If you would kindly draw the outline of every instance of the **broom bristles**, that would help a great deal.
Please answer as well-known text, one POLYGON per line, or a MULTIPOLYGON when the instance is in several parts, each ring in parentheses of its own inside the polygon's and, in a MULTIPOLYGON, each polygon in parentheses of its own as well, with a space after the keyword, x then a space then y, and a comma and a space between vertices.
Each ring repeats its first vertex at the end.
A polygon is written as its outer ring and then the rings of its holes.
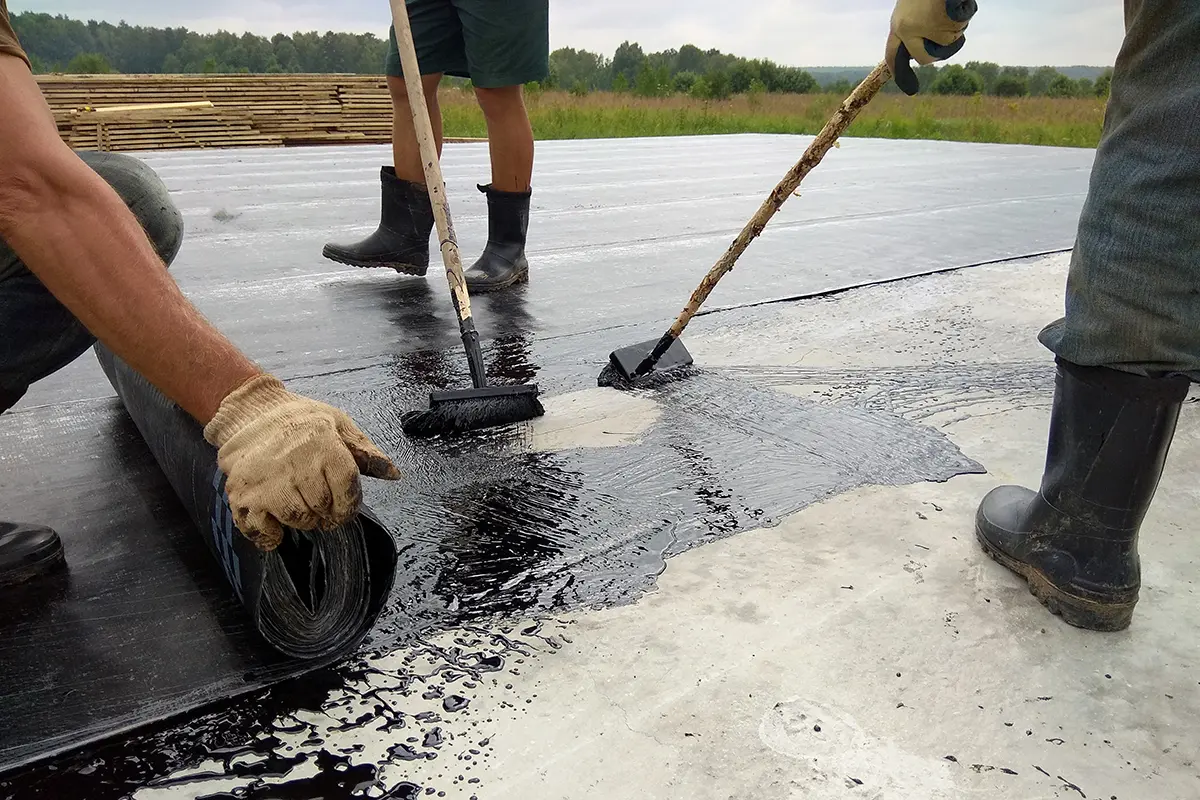
POLYGON ((598 387, 616 389, 622 391, 655 389, 685 380, 701 371, 693 365, 672 366, 664 370, 653 370, 631 381, 626 378, 621 372, 610 364, 604 367, 598 377, 597 382, 598 387))
POLYGON ((544 408, 535 394, 521 394, 507 396, 445 400, 434 404, 430 409, 408 413, 401 420, 402 429, 409 437, 424 437, 465 432, 526 421, 544 415, 544 408))

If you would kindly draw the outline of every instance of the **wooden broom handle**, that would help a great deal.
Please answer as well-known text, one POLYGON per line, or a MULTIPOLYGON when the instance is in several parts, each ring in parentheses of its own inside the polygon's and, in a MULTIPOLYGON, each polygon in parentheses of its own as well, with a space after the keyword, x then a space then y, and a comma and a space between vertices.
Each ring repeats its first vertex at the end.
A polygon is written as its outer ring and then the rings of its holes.
POLYGON ((444 265, 460 323, 471 318, 470 302, 436 147, 408 16, 405 0, 390 0, 394 28, 415 132, 419 147, 425 179, 435 218, 444 265))
POLYGON ((753 239, 758 236, 775 213, 793 193, 807 174, 813 169, 862 110, 892 76, 885 62, 881 62, 853 91, 842 103, 798 161, 784 176, 730 246, 700 283, 668 333, 671 338, 678 338, 688 323, 708 297, 722 277, 733 269, 734 264, 753 239))

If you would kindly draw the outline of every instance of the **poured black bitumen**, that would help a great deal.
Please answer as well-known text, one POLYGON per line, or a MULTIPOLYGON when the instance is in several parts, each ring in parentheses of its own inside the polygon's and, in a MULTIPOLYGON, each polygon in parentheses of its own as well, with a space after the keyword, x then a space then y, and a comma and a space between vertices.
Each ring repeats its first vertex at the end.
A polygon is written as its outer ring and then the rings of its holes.
MULTIPOLYGON (((379 652, 447 627, 633 599, 651 584, 671 553, 773 521, 812 502, 861 485, 937 480, 980 469, 939 433, 879 408, 817 404, 772 390, 762 375, 695 368, 646 392, 662 407, 659 419, 634 445, 537 453, 519 426, 445 439, 410 441, 399 431, 402 414, 427 406, 429 392, 470 385, 437 251, 427 280, 346 268, 320 259, 323 241, 366 234, 377 216, 378 147, 151 155, 186 216, 187 238, 172 272, 203 312, 290 387, 345 407, 407 476, 397 484, 367 482, 367 501, 396 537, 402 552, 393 597, 368 646, 379 652)), ((0 764, 26 760, 61 746, 174 714, 185 716, 147 739, 113 740, 105 758, 74 757, 66 771, 35 767, 0 784, 1 793, 111 797, 261 730, 265 719, 302 700, 306 684, 199 719, 197 706, 269 685, 298 669, 259 642, 90 354, 32 390, 15 412, 0 419, 0 512, 57 527, 67 543, 70 575, 3 601, 0 764)), ((530 235, 531 284, 514 292, 472 299, 492 381, 538 383, 544 396, 592 387, 611 350, 655 338, 666 328, 696 284, 807 142, 785 136, 539 144, 530 235)), ((1071 247, 1091 152, 932 143, 847 141, 818 167, 713 294, 710 307, 750 305, 866 282, 1071 247)), ((487 176, 484 147, 448 147, 444 162, 463 256, 481 247, 487 226, 474 184, 487 176)), ((349 796, 361 774, 331 764, 321 774, 344 783, 273 796, 349 796)), ((695 320, 688 332, 753 318, 734 309, 695 320)))

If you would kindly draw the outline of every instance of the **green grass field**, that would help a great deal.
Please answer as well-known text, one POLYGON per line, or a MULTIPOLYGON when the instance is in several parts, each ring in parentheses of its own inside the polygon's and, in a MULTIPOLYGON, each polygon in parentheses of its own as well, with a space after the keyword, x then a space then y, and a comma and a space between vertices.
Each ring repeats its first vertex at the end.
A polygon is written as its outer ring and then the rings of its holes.
MULTIPOLYGON (((624 94, 594 93, 579 97, 562 92, 528 92, 526 99, 536 139, 558 139, 744 133, 816 134, 843 98, 833 95, 780 95, 740 96, 722 101, 704 101, 682 96, 663 98, 643 98, 624 94)), ((848 136, 1087 147, 1096 147, 1101 130, 1105 104, 1102 99, 1079 99, 919 96, 914 98, 889 94, 877 96, 849 129, 848 136)), ((470 92, 444 88, 441 98, 447 136, 483 137, 486 133, 483 118, 470 92)))

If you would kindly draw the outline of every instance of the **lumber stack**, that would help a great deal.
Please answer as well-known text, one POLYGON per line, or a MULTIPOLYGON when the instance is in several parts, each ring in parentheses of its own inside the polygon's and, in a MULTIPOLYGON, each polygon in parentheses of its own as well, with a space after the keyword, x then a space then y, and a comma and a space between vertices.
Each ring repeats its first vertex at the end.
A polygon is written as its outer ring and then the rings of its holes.
POLYGON ((283 146, 318 144, 389 143, 393 113, 385 77, 381 76, 292 74, 280 75, 39 75, 38 83, 55 116, 61 137, 73 148, 128 151, 179 148, 283 146))

